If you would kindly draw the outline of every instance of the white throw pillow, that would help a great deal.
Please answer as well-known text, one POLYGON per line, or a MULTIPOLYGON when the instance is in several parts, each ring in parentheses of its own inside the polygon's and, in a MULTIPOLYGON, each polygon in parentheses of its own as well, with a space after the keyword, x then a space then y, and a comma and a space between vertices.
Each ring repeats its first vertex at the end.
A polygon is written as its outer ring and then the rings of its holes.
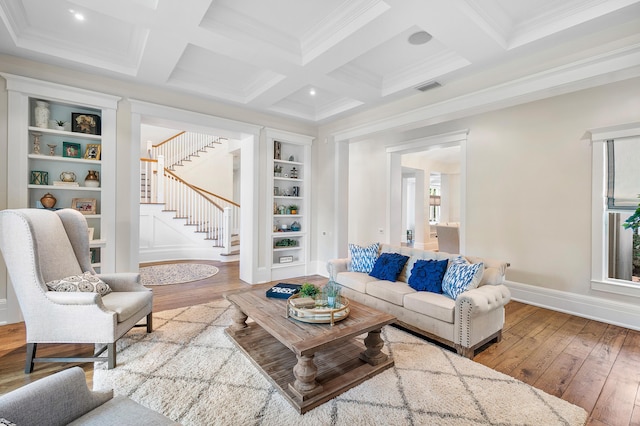
POLYGON ((83 273, 85 274, 66 277, 59 280, 54 280, 46 283, 47 288, 51 291, 62 292, 93 292, 104 296, 112 291, 108 284, 107 284, 98 277, 88 272, 83 273))

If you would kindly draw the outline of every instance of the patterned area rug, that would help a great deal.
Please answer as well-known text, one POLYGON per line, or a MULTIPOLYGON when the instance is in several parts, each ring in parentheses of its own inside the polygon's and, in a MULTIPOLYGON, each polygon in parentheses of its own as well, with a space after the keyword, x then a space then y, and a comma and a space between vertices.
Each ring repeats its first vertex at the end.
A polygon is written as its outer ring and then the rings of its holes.
POLYGON ((212 276, 218 273, 219 269, 213 265, 188 263, 176 263, 174 264, 166 264, 143 267, 140 268, 140 280, 142 285, 147 286, 151 286, 175 284, 201 280, 212 276))
POLYGON ((148 334, 139 329, 133 330, 117 342, 118 367, 106 371, 106 363, 96 363, 93 380, 94 389, 115 389, 115 393, 127 395, 142 404, 186 425, 370 425, 375 424, 398 425, 583 425, 588 415, 585 410, 491 369, 390 326, 384 328, 385 351, 395 358, 395 366, 303 415, 297 413, 223 332, 231 322, 231 308, 226 300, 168 311, 154 313, 154 333, 148 334))

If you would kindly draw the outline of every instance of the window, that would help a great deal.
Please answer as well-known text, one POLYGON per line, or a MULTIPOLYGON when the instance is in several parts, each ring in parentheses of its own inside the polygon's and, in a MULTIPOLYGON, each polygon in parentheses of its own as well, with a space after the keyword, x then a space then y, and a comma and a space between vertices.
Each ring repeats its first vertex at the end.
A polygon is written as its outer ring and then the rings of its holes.
POLYGON ((637 232, 624 227, 625 222, 635 211, 638 206, 640 190, 640 122, 632 124, 591 131, 593 146, 593 180, 592 195, 593 203, 592 289, 640 297, 640 238, 637 232))

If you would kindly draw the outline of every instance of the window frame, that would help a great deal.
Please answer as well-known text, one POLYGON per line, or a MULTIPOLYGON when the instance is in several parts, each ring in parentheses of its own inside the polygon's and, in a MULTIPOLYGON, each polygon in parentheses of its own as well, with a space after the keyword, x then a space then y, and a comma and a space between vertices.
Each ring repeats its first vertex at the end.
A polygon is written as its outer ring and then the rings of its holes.
POLYGON ((625 280, 621 280, 608 277, 608 213, 613 212, 620 212, 624 210, 607 207, 607 188, 608 184, 607 167, 607 141, 628 137, 635 137, 640 136, 640 121, 621 125, 590 130, 592 146, 592 254, 591 277, 591 289, 611 293, 640 298, 640 285, 635 285, 625 280))

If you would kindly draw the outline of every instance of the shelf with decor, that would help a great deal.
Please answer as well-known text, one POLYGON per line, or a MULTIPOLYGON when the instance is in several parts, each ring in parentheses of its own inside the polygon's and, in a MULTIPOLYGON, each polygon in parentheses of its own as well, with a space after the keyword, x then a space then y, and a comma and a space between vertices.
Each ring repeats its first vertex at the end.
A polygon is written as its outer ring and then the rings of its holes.
POLYGON ((90 229, 90 248, 95 259, 92 263, 98 272, 115 272, 115 176, 115 127, 116 109, 119 98, 104 94, 29 78, 1 73, 7 82, 9 101, 9 117, 8 132, 10 140, 17 141, 7 149, 10 158, 8 174, 15 178, 16 184, 9 189, 8 208, 73 208, 83 213, 90 229))
POLYGON ((284 279, 307 274, 309 247, 309 220, 310 202, 309 189, 311 164, 310 157, 312 137, 269 129, 266 131, 271 154, 269 164, 270 179, 268 179, 269 191, 272 195, 268 199, 269 204, 271 227, 268 238, 272 243, 269 257, 272 271, 271 280, 284 279))

